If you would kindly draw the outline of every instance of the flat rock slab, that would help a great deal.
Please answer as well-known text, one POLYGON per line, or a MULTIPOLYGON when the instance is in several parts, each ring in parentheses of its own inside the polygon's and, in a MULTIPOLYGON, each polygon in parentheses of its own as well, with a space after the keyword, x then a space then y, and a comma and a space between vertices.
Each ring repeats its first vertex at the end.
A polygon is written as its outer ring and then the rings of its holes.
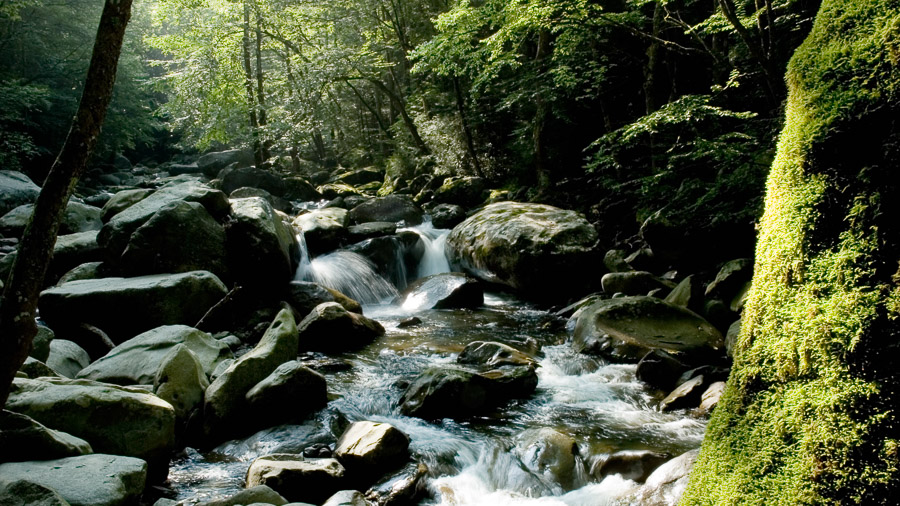
POLYGON ((55 491, 72 506, 113 506, 136 504, 145 486, 147 466, 143 460, 136 458, 102 454, 94 454, 48 461, 8 463, 0 465, 0 478, 11 481, 21 480, 38 484, 55 491))
POLYGON ((227 292, 225 285, 212 273, 205 271, 192 271, 187 273, 144 276, 132 278, 104 278, 69 282, 42 292, 39 301, 39 308, 41 316, 51 328, 73 326, 84 323, 98 327, 108 334, 114 342, 120 343, 142 332, 164 325, 180 324, 195 325, 213 305, 223 298, 227 292))

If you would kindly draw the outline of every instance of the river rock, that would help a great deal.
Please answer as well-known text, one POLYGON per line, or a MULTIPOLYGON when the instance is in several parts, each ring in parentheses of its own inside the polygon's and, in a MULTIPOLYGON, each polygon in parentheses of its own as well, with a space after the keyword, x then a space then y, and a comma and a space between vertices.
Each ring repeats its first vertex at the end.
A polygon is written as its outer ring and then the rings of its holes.
POLYGON ((137 503, 143 491, 147 477, 147 464, 141 459, 115 455, 93 454, 39 462, 23 462, 0 464, 0 476, 9 481, 21 480, 36 483, 55 491, 71 506, 122 506, 137 503))
POLYGON ((404 309, 411 310, 468 308, 474 309, 482 306, 484 302, 482 282, 463 273, 439 273, 417 280, 406 288, 399 298, 404 309))
POLYGON ((459 354, 457 358, 457 363, 471 365, 483 366, 489 368, 493 368, 505 366, 525 366, 534 367, 537 363, 532 357, 508 345, 497 342, 474 341, 468 344, 459 354))
POLYGON ((347 210, 335 207, 314 210, 296 217, 292 224, 303 232, 308 250, 312 256, 330 251, 338 247, 348 236, 349 214, 347 210))
POLYGON ((299 257, 299 246, 289 225, 285 224, 280 215, 263 199, 256 197, 232 200, 232 220, 227 230, 228 257, 232 273, 239 284, 252 287, 279 287, 293 278, 297 266, 294 259, 299 257))
POLYGON ((733 358, 736 345, 741 329, 741 318, 735 321, 728 327, 725 338, 725 347, 728 356, 733 358))
POLYGON ((277 315, 255 348, 239 358, 214 380, 206 392, 204 406, 204 432, 209 439, 220 440, 252 430, 255 424, 266 423, 266 420, 254 419, 254 414, 248 410, 246 395, 254 386, 275 371, 278 366, 295 358, 297 354, 298 342, 297 326, 290 311, 282 310, 277 315))
POLYGON ((114 342, 119 343, 144 331, 164 325, 177 324, 195 325, 204 315, 208 309, 224 297, 227 291, 223 283, 213 274, 205 271, 194 271, 186 273, 153 275, 130 278, 108 278, 74 281, 43 291, 39 299, 39 308, 41 316, 52 329, 77 326, 81 322, 98 327, 107 333, 114 342))
POLYGON ((571 490, 579 485, 576 470, 579 451, 575 440, 570 436, 551 428, 529 429, 517 437, 516 453, 524 464, 536 473, 545 477, 552 483, 559 483, 566 490, 571 490))
POLYGON ((50 350, 50 342, 54 339, 55 335, 52 330, 45 326, 39 325, 37 328, 37 332, 32 341, 32 348, 28 356, 30 356, 45 363, 48 358, 50 350))
POLYGON ((385 333, 384 329, 378 322, 365 317, 359 314, 349 312, 342 306, 335 302, 328 302, 316 306, 297 326, 300 334, 299 345, 299 351, 341 352, 359 348, 367 344, 385 333))
POLYGON ((65 432, 87 441, 95 451, 144 459, 149 463, 151 480, 165 479, 169 456, 174 444, 175 413, 171 405, 144 390, 118 386, 86 380, 74 380, 59 378, 42 378, 38 380, 15 379, 5 408, 28 416, 50 428, 65 432))
POLYGON ((105 203, 101 210, 101 220, 104 224, 111 220, 114 216, 151 195, 155 191, 151 189, 131 189, 121 191, 116 193, 105 203))
POLYGON ((229 195, 229 199, 232 200, 243 198, 257 197, 262 198, 276 210, 286 213, 292 212, 293 208, 291 202, 281 197, 275 196, 262 188, 246 187, 242 187, 232 191, 229 195))
POLYGON ((258 458, 252 462, 248 471, 246 480, 247 486, 267 485, 291 502, 303 501, 319 504, 338 491, 344 488, 346 469, 334 458, 306 459, 299 455, 289 454, 276 454, 258 458))
POLYGON ((510 202, 492 204, 454 228, 447 240, 446 250, 451 263, 462 266, 465 271, 488 282, 504 284, 520 291, 527 297, 542 300, 565 299, 583 293, 593 280, 599 261, 596 257, 597 233, 581 214, 545 205, 510 202), (558 291, 563 284, 566 288, 565 294, 558 291))
POLYGON ((216 177, 221 170, 233 164, 239 167, 246 167, 254 164, 255 162, 253 153, 248 149, 234 149, 224 151, 208 153, 202 156, 197 160, 196 164, 205 175, 211 178, 216 177))
POLYGON ((377 506, 408 506, 419 504, 427 492, 427 486, 428 466, 423 463, 412 462, 399 471, 388 477, 372 487, 366 493, 366 499, 371 503, 377 506))
POLYGON ((635 362, 652 350, 661 349, 671 352, 703 355, 717 353, 724 345, 724 340, 718 330, 698 315, 682 307, 672 305, 653 297, 637 296, 601 300, 588 307, 577 319, 574 332, 573 345, 577 352, 601 355, 615 361, 635 362))
POLYGON ((604 275, 601 280, 601 285, 604 292, 608 295, 612 295, 616 293, 621 293, 627 295, 645 295, 649 292, 656 289, 662 289, 668 292, 675 285, 668 281, 658 277, 647 271, 630 271, 628 272, 611 272, 604 275))
POLYGON ((221 279, 230 279, 226 256, 226 237, 224 227, 217 222, 201 204, 194 202, 176 201, 162 207, 132 234, 119 262, 121 272, 127 276, 169 273, 178 273, 200 270, 212 272, 221 279))
POLYGON ((661 465, 648 477, 643 486, 639 488, 632 498, 630 504, 655 505, 673 505, 678 503, 687 485, 691 469, 699 453, 699 448, 685 453, 661 465))
POLYGON ((102 259, 102 251, 97 242, 98 231, 88 231, 84 232, 62 235, 57 237, 48 271, 48 280, 55 281, 65 273, 82 264, 102 259))
POLYGON ((79 378, 123 385, 144 384, 152 384, 162 363, 172 349, 182 344, 188 348, 200 362, 202 369, 207 375, 211 373, 219 362, 233 355, 228 347, 214 339, 208 334, 194 328, 183 325, 167 325, 150 330, 132 338, 119 345, 106 355, 88 366, 79 373, 79 378))
POLYGON ((595 468, 591 470, 591 474, 600 481, 607 476, 617 474, 626 479, 641 483, 645 482, 652 472, 669 459, 665 454, 643 450, 637 451, 622 451, 612 454, 595 468))
POLYGON ((370 222, 389 222, 396 223, 401 221, 407 226, 414 226, 422 223, 423 210, 415 204, 410 196, 399 194, 392 194, 387 196, 374 198, 356 206, 349 213, 349 218, 353 224, 358 224, 370 222))
POLYGON ((638 379, 659 390, 669 391, 677 385, 681 375, 690 369, 690 366, 682 362, 666 351, 657 349, 649 352, 641 359, 637 366, 635 374, 638 379))
POLYGON ((385 172, 374 167, 368 167, 359 169, 343 171, 330 178, 330 182, 341 182, 355 186, 363 185, 374 182, 381 182, 384 180, 385 172))
POLYGON ((33 183, 28 176, 18 171, 0 170, 0 217, 17 207, 35 202, 40 192, 40 187, 33 183))
POLYGON ((367 222, 348 227, 348 234, 350 242, 357 242, 373 238, 387 236, 395 234, 398 226, 392 222, 379 222, 367 222))
POLYGON ((172 347, 161 360, 153 381, 153 390, 156 395, 173 406, 177 420, 183 423, 195 409, 202 406, 205 392, 209 385, 208 376, 197 355, 187 344, 179 343, 172 347))
POLYGON ((101 272, 103 269, 103 262, 88 262, 79 265, 71 269, 60 277, 56 284, 61 285, 68 282, 89 279, 97 279, 102 277, 101 272))
POLYGON ((10 480, 0 477, 0 504, 7 506, 69 506, 71 505, 55 491, 45 486, 24 479, 10 480))
POLYGON ((386 471, 398 466, 409 459, 409 453, 408 448, 410 440, 406 434, 390 424, 366 421, 352 423, 344 432, 338 440, 335 446, 334 454, 344 467, 357 476, 363 476, 367 478, 374 478, 382 475, 386 471))
POLYGON ((295 176, 284 178, 285 188, 284 199, 307 202, 312 201, 316 201, 322 198, 312 183, 308 180, 301 177, 295 176))
POLYGON ((197 202, 203 205, 214 218, 220 219, 227 215, 230 209, 230 204, 225 194, 221 191, 212 189, 196 181, 169 182, 152 194, 128 207, 114 216, 103 226, 98 236, 98 242, 111 258, 118 258, 127 246, 133 232, 153 216, 161 208, 175 201, 197 202))
POLYGON ((703 287, 697 275, 690 275, 681 281, 667 296, 664 300, 668 303, 686 308, 697 313, 702 312, 705 303, 703 287))
POLYGON ((238 189, 244 187, 248 187, 259 188, 265 190, 274 196, 281 197, 285 194, 285 185, 282 179, 272 172, 254 167, 241 167, 227 170, 218 176, 222 181, 221 188, 227 195, 238 189))
POLYGON ((691 409, 699 406, 704 392, 707 387, 704 376, 698 375, 682 383, 674 390, 665 397, 660 403, 660 407, 661 411, 671 411, 679 409, 691 409))
POLYGON ((334 200, 339 198, 356 197, 361 196, 361 191, 353 186, 343 183, 326 183, 328 184, 321 185, 316 188, 317 192, 323 196, 326 200, 334 200))
MULTIPOLYGON (((282 506, 288 504, 288 501, 277 492, 271 488, 265 485, 256 485, 248 488, 229 497, 205 502, 198 503, 197 506, 222 506, 265 505, 282 506)), ((291 503, 295 506, 304 506, 301 504, 291 503)))
POLYGON ((464 208, 458 205, 442 203, 435 206, 430 210, 433 226, 438 229, 451 229, 466 219, 466 214, 464 208))
POLYGON ((722 381, 718 381, 711 384, 702 395, 699 407, 699 412, 703 414, 709 414, 717 406, 725 390, 726 383, 722 381))
POLYGON ((370 504, 362 493, 356 490, 342 490, 334 494, 325 501, 321 506, 371 506, 370 504))
MULTIPOLYGON (((100 209, 71 199, 67 205, 65 213, 60 223, 59 234, 72 234, 91 231, 98 231, 102 226, 100 209)), ((0 233, 10 237, 20 237, 33 212, 34 204, 25 204, 9 211, 0 218, 0 233)))
POLYGON ((752 258, 742 258, 729 261, 725 263, 717 274, 715 279, 707 286, 705 293, 707 297, 726 301, 730 301, 736 296, 743 286, 751 280, 754 263, 752 258))
POLYGON ((43 362, 28 356, 22 366, 20 366, 17 372, 25 375, 20 377, 32 378, 31 379, 47 376, 48 377, 61 377, 61 375, 48 366, 43 362))
POLYGON ((625 260, 627 254, 624 250, 618 249, 607 250, 604 256, 603 261, 604 266, 611 272, 627 272, 631 270, 631 268, 625 260))
POLYGON ((299 319, 301 319, 311 312, 314 308, 320 304, 328 302, 335 302, 335 298, 329 290, 313 282, 301 281, 291 281, 286 287, 283 300, 289 303, 296 311, 299 319))
POLYGON ((93 453, 90 444, 83 440, 66 433, 50 429, 27 416, 9 411, 3 409, 0 413, 0 463, 33 460, 48 460, 93 453))
POLYGON ((89 354, 77 344, 71 341, 63 339, 53 339, 50 343, 50 349, 46 363, 49 367, 58 373, 68 378, 75 378, 79 372, 89 365, 91 361, 89 354))
POLYGON ((279 365, 272 373, 252 387, 245 396, 249 407, 256 417, 264 418, 269 425, 299 421, 309 414, 327 405, 326 379, 321 375, 297 361, 293 360, 279 365))
POLYGON ((470 176, 461 176, 459 177, 451 177, 444 180, 441 186, 434 191, 434 201, 440 203, 455 204, 467 208, 475 207, 482 203, 487 196, 485 182, 483 178, 470 176))
POLYGON ((404 414, 430 420, 446 418, 463 419, 486 411, 512 399, 529 397, 537 386, 537 375, 532 367, 505 367, 482 373, 456 367, 428 368, 412 382, 399 400, 400 411, 404 414))

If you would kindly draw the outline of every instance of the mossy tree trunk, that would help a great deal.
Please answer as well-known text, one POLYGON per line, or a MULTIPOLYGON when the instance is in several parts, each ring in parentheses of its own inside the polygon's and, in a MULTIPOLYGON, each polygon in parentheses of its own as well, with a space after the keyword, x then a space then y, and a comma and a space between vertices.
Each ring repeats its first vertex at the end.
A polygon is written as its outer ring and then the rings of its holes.
POLYGON ((17 370, 23 364, 31 350, 33 338, 37 330, 35 319, 38 299, 57 238, 60 222, 65 212, 68 200, 79 178, 84 172, 99 135, 113 91, 124 34, 131 15, 132 0, 106 0, 102 13, 80 103, 64 144, 43 185, 31 218, 24 232, 0 308, 0 407, 4 406, 17 370))
POLYGON ((897 175, 900 165, 900 4, 894 0, 824 0, 810 35, 792 58, 786 75, 789 92, 786 122, 768 182, 764 216, 761 221, 753 289, 744 313, 732 374, 724 395, 713 415, 682 504, 897 504, 900 479, 898 444, 900 437, 900 369, 895 364, 900 346, 900 189, 897 175))

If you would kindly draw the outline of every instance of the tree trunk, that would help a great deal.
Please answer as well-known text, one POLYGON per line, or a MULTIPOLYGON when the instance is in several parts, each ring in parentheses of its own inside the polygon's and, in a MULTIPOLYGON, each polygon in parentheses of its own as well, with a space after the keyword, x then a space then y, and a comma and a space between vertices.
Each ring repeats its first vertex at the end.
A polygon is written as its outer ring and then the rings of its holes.
MULTIPOLYGON (((260 129, 267 125, 267 117, 264 82, 264 73, 262 57, 262 22, 260 13, 257 8, 256 15, 255 52, 257 93, 258 121, 260 129)), ((265 139, 261 141, 261 155, 264 160, 268 160, 270 156, 271 141, 265 139)))
POLYGON ((532 136, 535 164, 535 171, 538 195, 542 195, 550 188, 551 182, 549 167, 547 165, 546 143, 545 139, 547 122, 549 114, 549 106, 540 88, 544 85, 540 82, 546 75, 546 65, 545 60, 551 51, 550 44, 550 32, 542 29, 539 34, 538 46, 535 57, 535 61, 538 68, 538 85, 539 89, 535 96, 536 108, 532 128, 532 136))
POLYGON ((259 124, 257 116, 257 108, 255 100, 253 70, 251 60, 250 19, 250 7, 248 0, 244 0, 243 5, 243 24, 242 47, 242 62, 245 75, 245 86, 248 102, 249 124, 253 141, 253 147, 255 162, 259 168, 265 160, 259 134, 259 124))
POLYGON ((734 347, 734 363, 727 387, 709 422, 702 449, 681 504, 895 504, 900 486, 897 445, 900 440, 900 374, 895 363, 900 337, 900 276, 897 259, 900 248, 900 186, 895 175, 900 152, 900 82, 897 51, 900 43, 896 22, 900 8, 895 0, 824 0, 810 34, 787 66, 788 97, 785 125, 767 185, 765 211, 761 221, 752 291, 743 313, 741 332, 734 347))
POLYGON ((398 111, 414 142, 421 155, 426 156, 432 153, 420 136, 417 127, 410 117, 402 100, 383 83, 376 79, 368 79, 374 86, 387 95, 393 105, 398 111))
POLYGON ((474 145, 474 142, 465 112, 465 104, 458 76, 453 76, 453 82, 456 99, 457 107, 466 143, 469 156, 471 158, 476 175, 483 178, 484 176, 474 145))
POLYGON ((102 13, 81 100, 66 140, 45 181, 35 206, 32 217, 23 234, 15 262, 0 307, 0 363, 3 367, 0 382, 0 407, 5 405, 13 378, 29 354, 36 331, 35 317, 37 302, 57 237, 60 222, 73 189, 86 167, 103 123, 112 94, 123 38, 131 13, 132 0, 106 0, 102 13))

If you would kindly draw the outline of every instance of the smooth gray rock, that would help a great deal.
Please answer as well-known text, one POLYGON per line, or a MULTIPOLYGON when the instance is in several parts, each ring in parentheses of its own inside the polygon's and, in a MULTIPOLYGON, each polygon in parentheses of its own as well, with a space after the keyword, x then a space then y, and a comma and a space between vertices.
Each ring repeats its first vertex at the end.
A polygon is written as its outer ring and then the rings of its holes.
POLYGON ((230 194, 234 191, 240 188, 247 187, 257 188, 265 190, 274 196, 281 197, 285 194, 285 184, 282 178, 270 171, 253 167, 237 167, 239 168, 229 169, 220 173, 219 177, 222 181, 222 189, 225 193, 230 194))
POLYGON ((170 453, 174 446, 174 434, 175 414, 171 405, 144 390, 84 380, 75 380, 55 378, 42 378, 38 380, 24 379, 14 379, 6 409, 28 416, 50 428, 67 433, 87 441, 96 452, 137 457, 149 462, 153 481, 165 477, 170 453))
POLYGON ((48 460, 93 453, 90 444, 86 441, 66 433, 50 429, 27 416, 9 411, 3 409, 0 413, 0 463, 7 462, 37 460, 48 460))
POLYGON ((197 160, 196 164, 204 174, 211 178, 216 177, 221 170, 233 164, 239 167, 252 166, 255 162, 253 153, 248 149, 233 149, 230 150, 208 153, 202 156, 197 160))
POLYGON ((50 377, 60 377, 62 376, 44 363, 29 356, 24 363, 18 370, 19 373, 24 373, 26 377, 32 379, 45 376, 50 377))
POLYGON ((32 349, 29 355, 34 358, 41 361, 46 362, 50 352, 50 342, 54 339, 55 335, 51 329, 39 324, 37 332, 32 341, 32 349))
POLYGON ((294 360, 279 365, 272 373, 251 388, 246 395, 248 405, 256 417, 264 419, 271 425, 300 421, 307 415, 327 405, 327 391, 325 377, 294 360))
POLYGON ((299 341, 299 350, 306 351, 341 352, 352 350, 370 343, 385 332, 384 328, 377 322, 358 314, 350 312, 336 302, 327 302, 317 306, 297 325, 300 336, 299 341))
POLYGON ((559 483, 566 491, 584 485, 579 481, 577 470, 579 450, 574 438, 554 429, 545 427, 536 429, 530 429, 519 435, 516 440, 516 453, 525 465, 536 473, 545 477, 552 483, 559 483))
POLYGON ((374 198, 356 206, 349 213, 350 221, 354 224, 358 224, 370 222, 390 222, 395 223, 403 221, 406 226, 414 226, 422 223, 423 211, 408 195, 392 194, 387 196, 374 198))
POLYGON ((293 231, 277 212, 263 199, 258 197, 231 200, 232 208, 231 222, 227 230, 227 243, 229 267, 236 282, 241 285, 257 288, 279 288, 293 278, 297 266, 295 260, 299 256, 299 248, 293 231))
POLYGON ((626 479, 641 483, 645 482, 653 471, 668 460, 667 455, 644 450, 639 451, 621 451, 611 455, 590 472, 596 479, 601 481, 606 476, 617 474, 626 479))
POLYGON ((622 293, 626 295, 646 295, 651 291, 657 289, 662 289, 667 292, 674 287, 673 283, 658 277, 647 271, 630 271, 628 272, 611 272, 604 275, 601 279, 601 285, 604 293, 611 296, 616 293, 622 293))
POLYGON ((230 349, 203 331, 183 325, 166 325, 145 332, 117 346, 105 356, 89 365, 78 374, 78 378, 124 385, 153 384, 158 371, 170 352, 179 345, 183 345, 192 352, 201 365, 201 373, 211 374, 219 362, 232 356, 230 349))
POLYGON ((382 475, 385 471, 398 466, 408 460, 410 455, 408 449, 410 440, 407 435, 392 425, 385 423, 366 421, 360 421, 352 424, 345 430, 335 445, 334 455, 348 470, 359 475, 370 477, 376 477, 382 475))
POLYGON ((523 352, 503 343, 487 341, 475 341, 468 344, 459 354, 457 358, 457 363, 464 364, 481 366, 489 368, 493 368, 505 366, 536 366, 536 360, 532 357, 523 352))
POLYGON ((510 202, 503 202, 490 205, 455 227, 447 239, 446 251, 452 265, 459 265, 466 272, 491 283, 499 283, 520 291, 526 297, 539 300, 562 300, 583 294, 594 280, 600 262, 596 250, 598 236, 593 227, 581 214, 545 205, 510 202))
POLYGON ((229 497, 200 503, 196 506, 229 506, 248 505, 262 503, 277 506, 281 506, 288 504, 286 499, 271 488, 265 485, 256 485, 241 491, 236 494, 229 497))
POLYGON ((22 205, 29 204, 35 202, 40 192, 40 188, 25 174, 17 171, 4 170, 0 170, 0 216, 4 215, 13 209, 22 205))
POLYGON ((58 373, 68 378, 75 378, 79 372, 90 364, 90 356, 85 350, 75 343, 71 341, 62 339, 55 339, 50 342, 50 349, 46 363, 49 367, 58 373))
POLYGON ((323 503, 322 506, 370 506, 370 504, 362 493, 356 490, 343 490, 334 494, 323 503))
POLYGON ((209 309, 227 294, 226 286, 213 274, 205 271, 193 271, 188 273, 154 275, 131 278, 108 278, 74 281, 42 291, 39 301, 39 309, 42 317, 52 328, 74 326, 80 323, 88 323, 105 331, 114 342, 120 343, 144 331, 164 325, 178 324, 195 325, 209 309))
POLYGON ((101 210, 101 219, 103 223, 107 223, 117 214, 151 195, 156 190, 148 189, 131 189, 118 192, 111 197, 104 205, 101 210))
POLYGON ((168 351, 161 361, 153 381, 154 394, 172 405, 175 410, 176 418, 181 421, 185 421, 194 410, 202 406, 205 392, 210 383, 202 365, 196 354, 185 344, 177 344, 168 351))
POLYGON ((6 480, 22 480, 36 483, 55 491, 72 506, 119 506, 136 504, 144 488, 147 476, 147 465, 142 459, 113 455, 93 454, 54 460, 35 462, 23 462, 0 464, 0 475, 6 480))
POLYGON ((348 237, 349 214, 347 210, 339 208, 323 208, 299 215, 293 221, 294 226, 303 232, 308 250, 313 255, 328 252, 339 246, 348 237))
POLYGON ((250 465, 246 480, 247 486, 267 485, 290 501, 301 501, 319 504, 338 491, 343 489, 346 483, 346 469, 334 458, 314 459, 304 459, 301 455, 285 454, 277 454, 258 458, 250 465))
POLYGON ((699 453, 699 448, 685 453, 670 460, 656 469, 647 479, 643 486, 633 495, 631 504, 662 505, 673 505, 677 504, 687 486, 691 469, 699 453))
POLYGON ((0 504, 7 506, 69 506, 71 505, 55 491, 43 485, 22 479, 14 480, 8 480, 0 475, 0 504))

